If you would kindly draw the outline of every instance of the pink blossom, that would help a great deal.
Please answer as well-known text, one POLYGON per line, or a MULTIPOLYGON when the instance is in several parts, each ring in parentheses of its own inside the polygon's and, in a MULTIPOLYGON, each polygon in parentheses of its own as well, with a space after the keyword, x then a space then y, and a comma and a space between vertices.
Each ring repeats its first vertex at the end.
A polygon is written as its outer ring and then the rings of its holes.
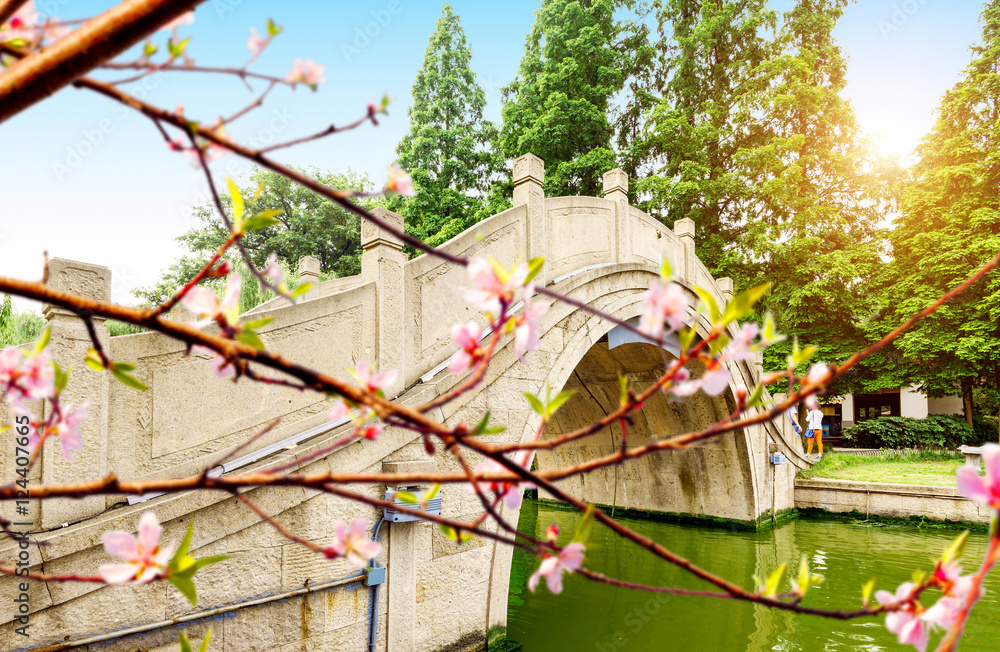
POLYGON ((334 542, 327 547, 325 553, 328 558, 345 557, 355 566, 361 568, 367 566, 369 561, 375 557, 380 551, 380 544, 370 539, 367 533, 367 521, 363 519, 355 519, 349 527, 342 521, 338 521, 334 526, 335 536, 334 542))
POLYGON ((540 577, 544 576, 550 593, 559 594, 562 590, 562 572, 572 573, 579 569, 582 564, 585 548, 583 543, 575 542, 568 544, 556 557, 550 556, 545 558, 538 569, 531 577, 528 582, 529 590, 535 593, 540 577))
POLYGON ((0 352, 0 391, 6 394, 8 402, 15 408, 24 400, 51 399, 55 396, 54 369, 50 361, 50 354, 48 348, 24 357, 19 347, 9 347, 0 352))
POLYGON ((459 374, 474 366, 484 355, 483 349, 478 345, 482 335, 481 329, 472 321, 464 325, 457 324, 452 326, 451 333, 453 340, 461 348, 453 357, 449 367, 450 374, 459 374))
POLYGON ((256 28, 251 26, 250 28, 251 34, 247 42, 247 47, 250 51, 252 56, 251 57, 250 62, 256 61, 259 56, 270 42, 270 38, 261 37, 256 28))
POLYGON ((909 599, 915 585, 909 581, 899 586, 895 595, 883 590, 876 592, 875 598, 881 605, 886 606, 896 604, 899 608, 888 613, 886 617, 886 626, 889 632, 897 634, 899 644, 912 644, 921 652, 925 652, 928 641, 929 627, 921 617, 918 603, 909 599))
POLYGON ((378 437, 382 432, 382 426, 375 424, 367 426, 358 429, 358 434, 359 436, 372 441, 376 441, 378 437))
POLYGON ((326 416, 329 421, 337 421, 350 416, 350 408, 342 398, 337 398, 332 407, 326 416))
POLYGON ((304 83, 315 90, 318 84, 326 82, 323 75, 324 67, 312 60, 297 59, 294 60, 292 70, 285 76, 285 81, 293 84, 300 83, 304 83))
POLYGON ((643 295, 642 313, 640 321, 640 329, 646 334, 653 338, 659 338, 663 333, 664 321, 668 322, 671 330, 677 330, 684 324, 689 306, 689 301, 680 285, 673 283, 663 284, 658 281, 653 281, 649 289, 643 295))
POLYGON ((514 337, 515 351, 518 358, 523 362, 525 353, 537 349, 539 344, 538 333, 538 320, 548 311, 548 304, 530 300, 534 291, 533 286, 529 285, 524 289, 524 310, 522 315, 517 318, 514 337))
POLYGON ((551 524, 546 531, 546 540, 551 543, 555 543, 558 538, 560 531, 559 527, 555 524, 551 524))
POLYGON ((806 382, 811 385, 817 385, 823 382, 829 372, 829 366, 821 362, 811 366, 806 378, 806 382))
POLYGON ((690 373, 688 369, 681 367, 675 373, 672 382, 667 386, 665 386, 664 391, 670 393, 679 398, 690 396, 697 392, 701 384, 701 379, 690 380, 690 373))
MULTIPOLYGON (((388 176, 388 180, 385 187, 385 191, 392 191, 403 196, 412 197, 416 195, 411 176, 396 163, 389 168, 388 176)), ((370 105, 369 112, 371 113, 373 105, 370 105)))
POLYGON ((512 304, 515 289, 521 287, 525 284, 528 273, 528 266, 525 262, 517 266, 506 281, 502 280, 498 275, 497 271, 489 261, 479 258, 474 258, 468 262, 468 272, 471 279, 479 288, 472 290, 463 288, 459 290, 467 302, 474 307, 492 315, 498 315, 502 304, 508 307, 512 304))
POLYGON ((994 509, 1000 510, 1000 445, 990 443, 982 446, 983 458, 985 469, 985 477, 981 477, 972 466, 962 466, 956 473, 957 485, 961 494, 972 501, 990 506, 994 509))
POLYGON ((368 391, 373 393, 382 390, 395 382, 398 376, 398 371, 394 369, 378 373, 366 362, 360 361, 351 372, 361 385, 368 391))
POLYGON ((99 570, 101 577, 109 584, 123 584, 131 582, 146 583, 166 575, 174 544, 162 549, 158 544, 162 529, 155 515, 151 512, 146 512, 142 517, 139 524, 139 534, 137 538, 126 532, 114 531, 105 533, 102 539, 106 552, 127 560, 122 564, 101 565, 99 570))
MULTIPOLYGON (((87 416, 91 401, 88 399, 75 409, 60 406, 60 417, 53 428, 53 434, 59 437, 63 455, 68 460, 72 460, 71 451, 82 449, 84 444, 80 430, 80 426, 87 416)), ((29 441, 29 446, 33 443, 29 441)))
POLYGON ((730 372, 725 366, 713 361, 701 378, 701 389, 707 394, 711 396, 715 396, 719 394, 727 388, 730 380, 730 372))
POLYGON ((194 11, 189 11, 179 16, 173 20, 163 25, 160 29, 167 31, 175 31, 182 25, 192 25, 195 19, 194 11))
POLYGON ((283 278, 283 269, 277 262, 277 254, 272 251, 266 262, 266 268, 261 272, 265 275, 271 278, 272 283, 276 286, 280 286, 283 278))
POLYGON ((5 28, 0 33, 0 42, 17 39, 32 40, 36 29, 38 25, 39 14, 36 12, 33 0, 29 0, 16 11, 7 22, 0 26, 5 28))
POLYGON ((182 304, 202 320, 194 325, 201 327, 215 320, 221 319, 232 326, 237 320, 237 309, 241 288, 241 278, 239 274, 233 274, 227 283, 221 302, 210 289, 199 286, 192 287, 182 299, 182 304))
POLYGON ((192 352, 198 354, 206 354, 214 356, 211 362, 212 371, 217 377, 222 378, 230 377, 236 370, 235 366, 222 355, 207 347, 199 345, 192 346, 192 352))
POLYGON ((724 359, 732 361, 739 361, 751 358, 760 345, 755 345, 753 341, 760 333, 760 329, 757 324, 752 322, 743 325, 742 327, 730 342, 723 356, 724 359))
MULTIPOLYGON (((522 488, 529 488, 533 485, 526 483, 490 480, 466 485, 466 490, 473 494, 479 491, 495 494, 497 498, 503 500, 509 509, 516 510, 520 508, 522 501, 522 488)), ((488 459, 484 462, 476 465, 473 472, 478 475, 506 473, 510 470, 493 459, 488 459)), ((525 468, 530 464, 530 452, 528 465, 518 461, 519 465, 525 468)))
POLYGON ((921 615, 921 619, 931 627, 939 626, 949 630, 957 622, 961 611, 963 607, 963 599, 958 597, 950 596, 942 596, 934 605, 929 608, 921 615))

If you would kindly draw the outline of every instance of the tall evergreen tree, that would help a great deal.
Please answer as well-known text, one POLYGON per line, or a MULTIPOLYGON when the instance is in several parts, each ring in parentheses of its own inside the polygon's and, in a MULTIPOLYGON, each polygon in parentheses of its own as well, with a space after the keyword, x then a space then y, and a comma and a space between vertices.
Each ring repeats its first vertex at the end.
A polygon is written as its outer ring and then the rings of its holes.
MULTIPOLYGON (((761 306, 772 311, 783 330, 819 347, 819 358, 834 362, 863 347, 867 339, 860 323, 870 315, 875 305, 866 289, 879 268, 886 243, 879 222, 890 206, 893 165, 879 159, 861 129, 853 109, 842 94, 846 85, 846 61, 832 34, 848 0, 799 0, 784 14, 776 43, 783 51, 769 63, 773 81, 762 94, 761 129, 768 141, 745 153, 747 186, 751 191, 750 213, 740 235, 746 276, 755 283, 771 281, 773 290, 761 306)), ((769 350, 771 367, 784 368, 787 345, 769 350)))
MULTIPOLYGON (((893 260, 885 272, 882 289, 882 309, 872 324, 873 334, 882 334, 963 280, 1000 250, 1000 107, 1000 0, 987 2, 981 15, 983 30, 982 43, 972 48, 973 58, 960 81, 943 96, 934 125, 917 150, 918 162, 913 166, 911 179, 903 195, 902 207, 891 235, 893 260)), ((1000 274, 994 271, 912 328, 897 341, 894 370, 901 381, 918 381, 930 396, 954 394, 958 387, 964 397, 966 418, 972 424, 972 388, 978 384, 1000 391, 1000 274)))
POLYGON ((632 6, 627 0, 543 0, 529 35, 516 79, 504 89, 503 123, 498 146, 505 157, 512 158, 531 152, 543 159, 546 165, 545 193, 551 195, 598 195, 602 174, 616 166, 616 156, 612 148, 613 129, 608 117, 610 100, 622 89, 632 56, 624 39, 630 34, 614 16, 616 8, 632 6))
POLYGON ((701 259, 714 275, 740 277, 736 269, 742 257, 737 246, 739 229, 750 219, 752 189, 747 184, 742 158, 745 151, 767 141, 760 127, 760 97, 773 75, 768 62, 778 51, 772 37, 777 24, 777 13, 768 7, 768 0, 656 0, 659 34, 657 50, 663 54, 657 74, 659 97, 647 120, 641 151, 651 159, 657 171, 640 183, 640 190, 650 198, 642 206, 670 226, 679 218, 692 218, 696 224, 696 248, 701 259))
POLYGON ((413 104, 408 111, 410 128, 397 147, 400 165, 411 174, 418 194, 411 199, 396 197, 389 206, 406 216, 408 226, 417 237, 436 245, 461 232, 473 222, 500 162, 489 148, 497 133, 496 127, 482 117, 486 102, 484 92, 470 67, 472 53, 459 17, 450 4, 445 4, 425 52, 425 56, 412 90, 413 104))

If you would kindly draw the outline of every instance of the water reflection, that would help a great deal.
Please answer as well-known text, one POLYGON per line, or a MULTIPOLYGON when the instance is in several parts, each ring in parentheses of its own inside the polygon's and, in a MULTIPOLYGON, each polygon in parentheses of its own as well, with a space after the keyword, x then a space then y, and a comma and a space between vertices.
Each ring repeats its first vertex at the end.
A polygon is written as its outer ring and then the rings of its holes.
MULTIPOLYGON (((542 588, 535 595, 528 592, 525 583, 538 561, 516 550, 511 578, 507 636, 524 644, 524 652, 651 650, 762 651, 873 651, 902 649, 879 620, 844 622, 795 614, 727 600, 653 595, 597 584, 576 576, 566 577, 564 593, 555 597, 542 588)), ((807 555, 814 570, 828 579, 810 592, 808 605, 849 610, 860 605, 861 586, 873 575, 879 576, 878 587, 893 590, 917 569, 929 569, 932 557, 949 543, 957 532, 798 520, 766 532, 754 533, 641 521, 627 521, 634 528, 714 573, 750 588, 753 575, 764 577, 779 564, 788 562, 794 572, 802 555, 807 555)), ((693 589, 710 588, 634 545, 618 540, 601 527, 594 527, 585 562, 590 568, 624 580, 693 589)), ((1000 650, 1000 577, 994 576, 987 581, 987 595, 981 600, 969 622, 962 650, 1000 650)), ((550 523, 557 523, 563 533, 573 533, 576 515, 547 505, 527 500, 521 512, 521 525, 541 536, 550 523)), ((975 534, 969 542, 966 560, 979 560, 985 550, 985 534, 975 534)))

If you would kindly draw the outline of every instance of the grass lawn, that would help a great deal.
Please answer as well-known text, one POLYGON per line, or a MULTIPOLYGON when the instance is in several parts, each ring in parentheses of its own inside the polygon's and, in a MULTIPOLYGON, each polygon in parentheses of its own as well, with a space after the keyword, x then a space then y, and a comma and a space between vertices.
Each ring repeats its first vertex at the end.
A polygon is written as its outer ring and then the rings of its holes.
POLYGON ((920 453, 879 457, 868 457, 827 453, 822 460, 811 468, 798 472, 798 477, 809 479, 814 478, 940 486, 955 486, 955 471, 964 464, 964 456, 955 453, 926 451, 920 453))

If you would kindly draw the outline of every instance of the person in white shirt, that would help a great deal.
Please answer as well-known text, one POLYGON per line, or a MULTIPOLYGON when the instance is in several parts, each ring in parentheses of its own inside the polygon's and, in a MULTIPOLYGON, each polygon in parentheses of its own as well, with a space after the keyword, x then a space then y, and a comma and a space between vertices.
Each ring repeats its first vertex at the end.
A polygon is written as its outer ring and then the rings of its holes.
POLYGON ((807 459, 812 456, 813 441, 816 440, 818 445, 818 451, 817 460, 823 457, 823 448, 822 437, 823 433, 822 426, 822 419, 824 415, 819 408, 810 409, 807 416, 807 428, 806 432, 807 442, 807 459))

